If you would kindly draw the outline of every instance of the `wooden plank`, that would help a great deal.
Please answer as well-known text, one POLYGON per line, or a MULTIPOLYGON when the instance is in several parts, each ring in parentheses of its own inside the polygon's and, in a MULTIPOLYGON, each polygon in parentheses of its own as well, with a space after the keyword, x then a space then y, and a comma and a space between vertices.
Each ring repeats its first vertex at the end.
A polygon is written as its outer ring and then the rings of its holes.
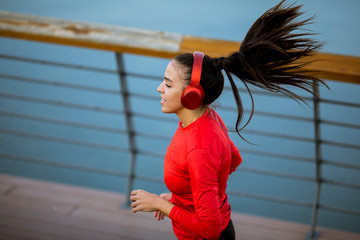
POLYGON ((37 231, 29 230, 25 230, 20 228, 7 225, 6 228, 4 225, 0 230, 0 235, 1 239, 12 240, 50 240, 48 239, 57 240, 63 240, 64 238, 55 237, 53 234, 50 239, 49 235, 45 235, 42 233, 38 233, 37 231))
POLYGON ((308 225, 286 221, 255 216, 243 214, 232 214, 232 218, 235 226, 239 226, 239 232, 243 232, 243 228, 247 229, 251 228, 257 234, 269 236, 282 236, 286 239, 290 235, 299 239, 303 239, 306 235, 310 228, 308 225))
POLYGON ((306 235, 300 233, 287 231, 280 231, 275 229, 271 229, 263 228, 257 226, 249 225, 245 224, 247 225, 234 225, 234 226, 236 233, 237 239, 241 239, 248 240, 246 239, 259 240, 279 240, 283 239, 300 240, 304 240, 304 239, 306 235))
POLYGON ((208 55, 212 57, 222 57, 227 56, 231 53, 232 53, 236 51, 240 48, 241 42, 221 40, 217 39, 202 38, 200 37, 190 36, 186 35, 183 39, 180 46, 179 53, 183 53, 192 52, 196 50, 201 51, 208 55))
MULTIPOLYGON (((310 230, 310 225, 292 222, 280 220, 261 217, 243 214, 235 214, 237 213, 231 215, 236 229, 237 227, 237 232, 240 233, 248 231, 252 231, 255 233, 251 236, 255 238, 260 237, 259 239, 263 239, 262 237, 266 236, 265 240, 266 239, 301 239, 303 240, 310 230)), ((320 234, 317 240, 343 240, 347 239, 356 240, 360 240, 360 234, 333 229, 326 228, 322 227, 317 227, 316 231, 320 234)))
POLYGON ((156 54, 172 55, 177 52, 182 38, 181 34, 161 32, 134 28, 82 22, 78 22, 54 18, 29 15, 0 11, 0 35, 7 37, 23 38, 23 39, 70 45, 89 48, 95 48, 119 52, 141 53, 143 51, 148 55, 156 54))
POLYGON ((323 53, 319 52, 310 59, 313 61, 306 69, 318 71, 320 77, 326 79, 342 81, 352 83, 360 84, 360 57, 340 55, 335 54, 323 53))
POLYGON ((89 219, 95 216, 99 220, 105 223, 112 223, 116 222, 124 226, 130 227, 138 225, 144 229, 154 231, 166 233, 172 233, 172 228, 170 220, 167 218, 162 221, 159 221, 154 218, 152 213, 139 213, 133 214, 130 209, 122 210, 118 210, 117 213, 113 211, 114 212, 106 212, 88 208, 80 208, 76 215, 77 218, 85 219, 89 219))
MULTIPOLYGON (((213 57, 225 56, 239 49, 241 42, 216 39, 204 38, 193 36, 185 36, 181 34, 130 28, 125 27, 73 21, 47 17, 43 17, 0 11, 0 36, 58 44, 97 49, 109 51, 120 52, 167 58, 172 58, 180 53, 198 51, 202 51, 213 57)), ((356 57, 323 53, 318 53, 310 60, 320 60, 310 64, 307 69, 320 72, 319 77, 326 79, 355 83, 360 84, 360 57, 356 57)))
POLYGON ((109 202, 104 198, 103 202, 100 198, 87 198, 73 193, 67 194, 59 193, 55 193, 53 189, 49 191, 37 189, 27 189, 22 186, 18 186, 16 190, 12 192, 11 196, 18 198, 24 198, 33 201, 49 202, 63 204, 67 204, 72 205, 75 207, 89 207, 105 211, 107 210, 111 210, 119 208, 123 203, 119 195, 119 200, 117 201, 109 202))
MULTIPOLYGON (((153 218, 151 213, 141 213, 133 214, 130 209, 121 209, 117 206, 108 207, 93 205, 89 205, 79 204, 78 202, 71 204, 68 199, 64 201, 60 200, 48 202, 44 202, 44 199, 40 196, 38 199, 34 198, 24 198, 24 194, 20 199, 17 195, 12 195, 12 201, 16 202, 16 208, 25 207, 31 205, 41 204, 42 209, 39 209, 39 211, 44 209, 49 212, 59 213, 60 214, 70 216, 74 216, 79 219, 80 218, 84 220, 94 218, 95 215, 97 220, 106 223, 113 223, 115 222, 124 226, 128 226, 141 225, 145 229, 147 229, 165 232, 171 232, 171 222, 167 219, 163 221, 159 222, 153 218)), ((9 203, 10 205, 13 203, 9 203)))
POLYGON ((14 187, 10 184, 0 182, 0 194, 7 194, 12 191, 10 190, 14 187))
MULTIPOLYGON (((35 219, 30 218, 26 217, 16 216, 11 216, 3 215, 1 219, 5 222, 4 226, 5 228, 17 226, 20 231, 31 231, 38 235, 47 236, 49 240, 53 238, 60 239, 80 240, 87 239, 106 239, 117 240, 122 235, 114 236, 108 235, 101 232, 89 231, 87 229, 73 228, 71 225, 67 224, 65 220, 60 224, 54 224, 54 218, 49 218, 38 220, 39 216, 43 215, 37 215, 35 219)), ((6 211, 0 210, 2 214, 6 211)), ((12 215, 17 215, 16 213, 12 215)))
MULTIPOLYGON (((31 189, 31 191, 40 191, 39 194, 42 192, 50 197, 53 193, 56 199, 58 195, 65 196, 73 196, 77 198, 81 198, 86 199, 91 202, 91 201, 100 202, 98 201, 105 202, 112 204, 122 204, 125 200, 125 196, 121 194, 113 192, 101 190, 101 195, 99 195, 99 190, 84 187, 74 186, 64 184, 44 181, 13 176, 10 175, 0 174, 0 183, 6 186, 10 186, 17 187, 18 191, 12 194, 21 194, 21 190, 31 189)), ((34 197, 37 195, 29 193, 34 197)))
POLYGON ((319 235, 318 240, 360 240, 360 234, 353 233, 344 231, 326 228, 320 227, 318 227, 317 230, 318 233, 319 231, 319 235))
MULTIPOLYGON (((105 195, 102 191, 85 189, 77 187, 69 186, 70 190, 66 191, 63 184, 46 183, 46 182, 0 175, 1 179, 9 184, 17 184, 17 189, 10 194, 0 197, 0 221, 9 221, 6 217, 10 216, 20 221, 16 226, 21 226, 26 223, 21 221, 41 222, 41 224, 32 226, 37 229, 48 226, 40 226, 43 223, 48 223, 55 226, 83 229, 90 232, 94 231, 98 232, 104 231, 103 225, 106 225, 105 229, 107 234, 119 236, 125 239, 148 239, 149 236, 154 239, 175 239, 171 229, 170 222, 163 222, 159 223, 149 214, 132 214, 130 209, 119 209, 119 205, 110 203, 106 201, 102 202, 100 198, 105 195), (96 200, 89 199, 89 193, 95 197, 95 191, 97 196, 96 200), (70 198, 63 193, 65 193, 70 193, 70 198), (72 211, 75 206, 77 211, 72 211), (140 224, 141 229, 137 228, 140 224), (135 236, 135 238, 130 237, 135 236)), ((73 232, 67 232, 72 236, 77 236, 77 233, 82 239, 84 234, 81 230, 79 233, 73 232)), ((101 239, 112 239, 103 235, 101 239)), ((119 194, 117 194, 117 199, 121 199, 119 194)), ((30 229, 24 228, 27 232, 30 229)))
MULTIPOLYGON (((312 57, 306 59, 313 62, 304 69, 318 72, 318 77, 325 79, 341 81, 360 84, 360 57, 333 54, 318 52, 312 57)), ((184 36, 179 52, 181 53, 190 52, 197 50, 202 51, 213 57, 227 56, 240 48, 241 42, 212 39, 189 36, 184 36)))
MULTIPOLYGON (((10 194, 0 195, 0 236, 6 236, 10 239, 32 239, 36 237, 40 239, 58 239, 71 237, 75 239, 145 239, 176 239, 172 231, 170 219, 158 222, 150 213, 138 213, 134 214, 128 209, 121 209, 115 204, 121 194, 110 193, 110 198, 106 197, 107 192, 71 186, 66 190, 67 185, 20 178, 12 176, 0 175, 1 183, 7 186, 17 186, 10 194), (105 196, 104 202, 108 206, 101 206, 101 196, 105 196), (88 200, 89 196, 93 196, 94 200, 88 200), (71 195, 66 197, 66 193, 71 195), (21 232, 20 236, 17 232, 21 232)), ((232 217, 236 231, 237 239, 244 240, 277 240, 286 239, 297 240, 304 239, 310 228, 308 225, 236 213, 232 213, 232 217)), ((319 227, 320 236, 318 240, 360 239, 360 234, 352 233, 319 227)))
POLYGON ((133 214, 130 209, 119 209, 119 205, 104 205, 100 202, 92 202, 86 199, 71 197, 66 197, 55 193, 53 197, 49 197, 38 190, 28 189, 23 191, 21 187, 16 191, 22 194, 17 194, 15 193, 0 199, 0 203, 9 205, 17 209, 25 209, 30 206, 38 211, 43 211, 69 216, 75 216, 84 220, 94 218, 96 215, 96 219, 105 223, 113 223, 115 222, 124 226, 128 226, 130 227, 139 224, 145 229, 147 229, 165 232, 171 232, 171 222, 167 219, 160 222, 160 223, 153 218, 151 213, 141 213, 133 214), (37 208, 39 204, 42 208, 37 208))
POLYGON ((70 236, 76 239, 140 239, 145 240, 150 238, 153 239, 171 239, 172 234, 168 231, 167 233, 162 232, 152 229, 139 228, 140 225, 124 225, 123 222, 127 220, 125 218, 122 223, 117 221, 105 222, 98 219, 97 215, 93 215, 89 218, 78 218, 77 215, 70 216, 66 216, 53 211, 48 206, 52 204, 39 203, 25 199, 18 199, 11 196, 1 196, 0 201, 1 205, 0 210, 0 222, 4 222, 2 225, 17 227, 29 231, 31 230, 36 231, 45 235, 54 234, 67 238, 66 236, 70 236), (26 201, 27 205, 23 203, 26 201))

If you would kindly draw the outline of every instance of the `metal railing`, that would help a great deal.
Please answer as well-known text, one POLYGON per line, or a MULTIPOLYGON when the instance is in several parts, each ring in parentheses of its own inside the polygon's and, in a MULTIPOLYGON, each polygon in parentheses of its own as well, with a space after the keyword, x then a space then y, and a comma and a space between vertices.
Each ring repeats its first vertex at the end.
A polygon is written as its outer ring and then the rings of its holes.
MULTIPOLYGON (((0 81, 8 81, 17 83, 82 91, 90 94, 100 94, 122 98, 116 108, 62 100, 56 100, 39 96, 30 96, 12 91, 6 91, 0 84, 0 117, 3 123, 0 127, 1 142, 10 142, 15 137, 88 148, 127 154, 128 169, 123 171, 116 169, 107 169, 79 163, 70 163, 20 154, 1 148, 0 159, 33 164, 121 178, 126 183, 125 192, 128 197, 136 182, 164 185, 162 177, 157 177, 150 174, 139 174, 137 166, 139 156, 151 157, 154 163, 163 159, 165 151, 159 151, 156 147, 152 147, 157 140, 166 146, 172 138, 168 130, 161 134, 156 131, 143 131, 135 125, 136 119, 155 122, 154 128, 159 127, 169 122, 176 127, 178 121, 170 116, 151 113, 143 111, 143 106, 131 104, 131 100, 138 99, 152 102, 159 101, 159 96, 129 90, 129 78, 137 78, 157 84, 162 80, 162 76, 156 76, 128 71, 125 69, 124 55, 120 53, 115 53, 116 70, 97 67, 93 67, 5 54, 0 54, 0 60, 15 64, 30 64, 65 69, 79 70, 91 73, 98 73, 116 76, 119 81, 119 90, 85 85, 71 82, 67 83, 62 81, 20 76, 17 70, 9 74, 0 68, 0 81), (69 120, 57 117, 50 117, 45 114, 25 113, 18 109, 7 109, 4 101, 12 101, 16 106, 20 106, 24 103, 31 103, 35 105, 46 105, 50 108, 58 108, 71 109, 77 111, 87 111, 91 114, 110 114, 124 119, 124 127, 117 127, 100 124, 69 120), (70 134, 65 137, 41 133, 28 128, 24 130, 6 127, 6 123, 17 120, 70 128, 94 131, 104 134, 113 134, 124 141, 116 145, 96 140, 88 139, 85 135, 75 138, 70 134), (143 149, 144 144, 149 148, 143 149), (145 139, 142 144, 140 139, 145 139)), ((323 146, 341 147, 346 155, 346 150, 359 151, 360 147, 359 142, 349 143, 325 139, 322 134, 322 125, 337 126, 355 131, 360 130, 360 125, 356 123, 348 123, 326 119, 321 116, 320 108, 323 103, 360 110, 360 104, 319 98, 304 97, 313 110, 311 116, 296 116, 292 114, 278 113, 264 110, 255 112, 254 118, 261 117, 280 119, 284 121, 294 121, 313 125, 314 131, 313 136, 301 136, 285 131, 275 133, 267 130, 250 127, 244 130, 244 135, 267 138, 273 141, 285 140, 291 142, 309 144, 314 147, 314 154, 305 155, 281 153, 276 151, 262 150, 247 144, 238 145, 240 152, 244 155, 272 158, 290 162, 315 164, 315 176, 301 174, 285 173, 248 166, 240 166, 238 172, 261 176, 267 176, 279 179, 298 181, 302 183, 314 183, 316 187, 313 196, 313 201, 307 201, 289 197, 280 197, 269 194, 244 191, 239 183, 236 188, 230 185, 228 193, 232 197, 236 197, 254 199, 265 202, 273 202, 278 204, 296 206, 312 210, 311 227, 307 239, 316 239, 317 235, 316 229, 318 216, 318 212, 322 210, 354 216, 360 219, 360 211, 344 206, 340 207, 324 203, 320 192, 324 185, 333 186, 360 192, 360 184, 332 179, 323 175, 322 170, 325 166, 360 171, 360 164, 349 162, 337 162, 327 158, 323 154, 323 146)), ((226 113, 234 113, 237 109, 231 106, 224 100, 223 104, 217 107, 218 111, 226 113)), ((253 90, 254 95, 267 97, 275 95, 261 91, 253 90)), ((230 90, 226 87, 225 92, 230 90)))

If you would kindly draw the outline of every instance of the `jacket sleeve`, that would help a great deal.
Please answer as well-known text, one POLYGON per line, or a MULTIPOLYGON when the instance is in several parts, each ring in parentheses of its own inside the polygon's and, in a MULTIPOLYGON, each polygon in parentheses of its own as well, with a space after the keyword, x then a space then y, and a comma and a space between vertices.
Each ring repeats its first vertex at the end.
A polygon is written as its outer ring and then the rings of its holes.
POLYGON ((221 230, 221 219, 218 195, 218 182, 217 184, 218 173, 220 166, 220 159, 213 155, 208 150, 198 149, 190 152, 187 157, 186 162, 187 169, 189 173, 193 198, 195 211, 194 213, 185 210, 177 206, 173 207, 170 213, 170 218, 177 223, 189 231, 202 237, 209 240, 216 239, 220 236, 221 230))
POLYGON ((237 147, 234 144, 230 138, 229 137, 229 141, 231 148, 232 159, 230 167, 229 174, 233 173, 236 169, 242 162, 242 158, 237 147))

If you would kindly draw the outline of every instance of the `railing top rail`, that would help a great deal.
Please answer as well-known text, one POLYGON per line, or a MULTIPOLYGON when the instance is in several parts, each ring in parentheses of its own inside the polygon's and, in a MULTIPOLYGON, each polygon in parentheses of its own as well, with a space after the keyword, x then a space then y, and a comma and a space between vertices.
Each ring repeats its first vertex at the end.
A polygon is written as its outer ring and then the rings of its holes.
MULTIPOLYGON (((39 16, 21 14, 10 12, 0 11, 0 36, 24 39, 59 44, 97 49, 110 51, 144 55, 157 57, 170 58, 185 52, 202 51, 213 57, 223 56, 232 52, 239 48, 241 42, 223 40, 198 37, 181 34, 147 30, 118 26, 82 22, 39 16)), ((320 60, 312 63, 308 68, 320 72, 320 77, 327 79, 355 83, 360 83, 360 57, 322 53, 318 52, 313 58, 313 60, 320 60)))

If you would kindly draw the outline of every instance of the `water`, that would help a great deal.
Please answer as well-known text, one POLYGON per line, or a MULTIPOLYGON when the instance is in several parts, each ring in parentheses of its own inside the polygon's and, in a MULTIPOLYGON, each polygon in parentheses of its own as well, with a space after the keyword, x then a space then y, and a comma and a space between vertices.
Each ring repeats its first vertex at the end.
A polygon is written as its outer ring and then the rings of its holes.
MULTIPOLYGON (((56 0, 50 1, 0 0, 0 10, 75 20, 181 33, 197 36, 240 41, 254 20, 279 1, 267 0, 220 1, 114 1, 84 1, 56 0)), ((128 169, 129 154, 119 151, 103 150, 88 146, 70 145, 65 143, 30 139, 25 137, 0 134, 0 152, 53 161, 60 164, 74 164, 111 171, 115 169, 125 173, 128 169)), ((315 37, 319 40, 327 42, 322 51, 341 54, 360 56, 359 42, 360 38, 360 17, 358 13, 360 2, 355 0, 344 3, 334 0, 302 1, 307 16, 317 15, 311 29, 320 34, 315 37)), ((116 70, 114 53, 1 38, 0 43, 0 52, 12 55, 98 67, 116 70)), ((65 170, 58 167, 37 164, 0 158, 0 171, 8 173, 116 191, 124 192, 126 181, 114 175, 106 176, 89 172, 80 172, 75 169, 65 170)), ((119 90, 118 77, 113 74, 100 73, 15 62, 0 59, 0 72, 6 74, 103 88, 110 90, 119 90)), ((118 96, 50 86, 14 81, 1 77, 0 91, 32 97, 40 97, 57 101, 66 100, 71 102, 122 110, 122 100, 118 96)), ((229 188, 238 188, 242 191, 312 202, 315 184, 247 173, 241 171, 230 177, 229 188)), ((0 98, 0 108, 4 111, 15 111, 19 113, 124 129, 125 120, 117 115, 106 113, 94 113, 90 111, 49 106, 0 98)), ((35 134, 39 133, 58 139, 69 137, 76 140, 86 139, 95 144, 101 143, 116 146, 127 147, 127 140, 110 132, 106 133, 34 121, 23 120, 0 116, 1 128, 26 131, 35 134)), ((311 215, 311 209, 237 197, 231 197, 233 210, 252 214, 308 223, 311 215)), ((242 166, 312 177, 315 171, 313 164, 304 162, 289 163, 285 160, 243 152, 244 162, 242 166)), ((249 146, 236 136, 231 136, 238 146, 277 153, 296 154, 305 157, 314 157, 314 150, 311 144, 294 145, 280 139, 276 141, 266 137, 257 137, 250 134, 245 136, 258 145, 249 146)), ((293 133, 298 136, 309 137, 313 135, 312 123, 300 123, 296 121, 283 121, 255 115, 249 127, 274 132, 283 131, 293 133)), ((322 203, 340 207, 348 206, 359 211, 360 197, 358 191, 324 185, 321 194, 322 203)), ((271 109, 274 113, 285 113, 297 116, 312 116, 312 109, 273 97, 255 96, 257 110, 271 109)), ((168 60, 125 55, 126 70, 159 76, 160 81, 168 60)), ((319 216, 319 225, 352 231, 360 232, 359 217, 333 213, 322 210, 319 216)), ((359 85, 330 82, 331 92, 321 88, 321 93, 324 98, 360 103, 359 85)), ((135 129, 150 133, 158 133, 171 136, 177 126, 176 120, 160 124, 150 119, 134 117, 135 129)), ((339 120, 346 123, 358 124, 359 110, 343 110, 331 105, 321 104, 322 118, 329 120, 339 120)), ((162 178, 162 159, 139 155, 136 167, 137 174, 162 178)), ((324 125, 322 133, 325 139, 340 139, 345 143, 359 143, 360 132, 324 125)), ((348 170, 327 166, 322 170, 325 178, 351 183, 360 183, 358 170, 348 170)), ((343 149, 324 146, 323 158, 346 163, 358 164, 359 151, 355 150, 344 153, 343 149)), ((162 115, 158 101, 134 98, 131 102, 135 111, 162 115)), ((155 96, 157 83, 133 77, 129 77, 130 91, 136 93, 144 89, 155 96)), ((160 153, 165 153, 168 140, 153 140, 151 144, 144 138, 137 138, 138 147, 143 150, 156 150, 160 153)), ((166 191, 165 186, 137 180, 134 186, 158 193, 166 191)), ((234 119, 228 112, 219 112, 225 119, 234 119)), ((232 97, 229 93, 224 93, 221 101, 232 97)), ((226 120, 226 124, 233 125, 233 120, 226 120)))

